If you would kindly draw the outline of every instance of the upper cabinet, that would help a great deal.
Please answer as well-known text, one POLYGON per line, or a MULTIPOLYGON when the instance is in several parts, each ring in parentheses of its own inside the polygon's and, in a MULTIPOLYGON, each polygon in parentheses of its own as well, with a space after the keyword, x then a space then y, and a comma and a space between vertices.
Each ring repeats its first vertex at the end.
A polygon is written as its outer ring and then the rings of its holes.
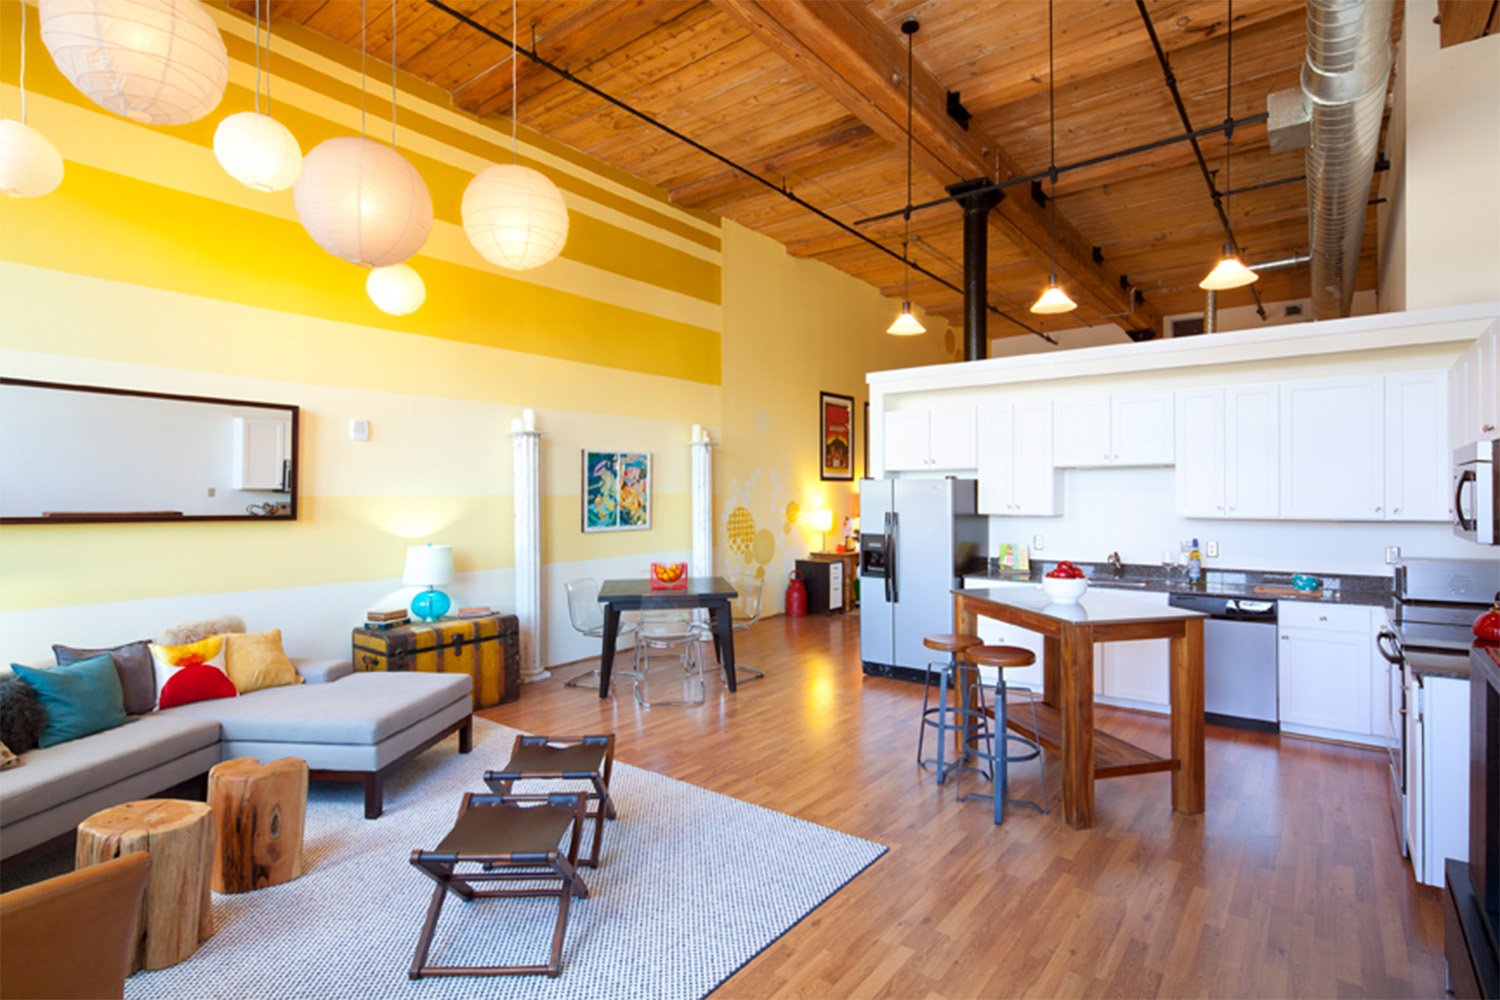
POLYGON ((884 417, 884 468, 888 471, 972 470, 977 467, 976 411, 973 406, 887 412, 884 417))
POLYGON ((980 513, 1000 515, 1054 515, 1058 513, 1057 473, 1053 464, 1052 405, 1044 400, 1029 400, 983 407, 979 411, 978 488, 977 508, 980 513))
POLYGON ((1457 448, 1483 440, 1500 440, 1500 322, 1496 322, 1483 332, 1451 368, 1448 374, 1449 412, 1449 430, 1452 448, 1457 448))
POLYGON ((1281 456, 1280 515, 1286 518, 1321 520, 1384 520, 1384 389, 1381 375, 1283 382, 1280 392, 1280 452, 1281 456))
POLYGON ((1179 515, 1191 517, 1274 518, 1279 514, 1279 490, 1278 385, 1270 383, 1180 390, 1176 394, 1176 508, 1179 515))
POLYGON ((1172 465, 1174 460, 1173 421, 1173 394, 1168 391, 1147 391, 1058 401, 1053 408, 1053 463, 1058 467, 1142 466, 1172 465))
POLYGON ((1447 380, 1443 372, 1422 371, 1385 375, 1385 493, 1387 520, 1450 521, 1452 516, 1449 485, 1450 461, 1449 440, 1445 423, 1448 415, 1447 380))

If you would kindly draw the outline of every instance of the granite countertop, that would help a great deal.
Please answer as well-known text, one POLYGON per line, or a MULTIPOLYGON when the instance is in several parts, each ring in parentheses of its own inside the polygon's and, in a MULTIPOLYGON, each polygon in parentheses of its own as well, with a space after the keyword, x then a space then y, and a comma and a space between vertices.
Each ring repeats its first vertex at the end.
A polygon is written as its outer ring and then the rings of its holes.
MULTIPOLYGON (((1392 599, 1392 576, 1376 576, 1317 574, 1323 581, 1323 590, 1309 594, 1256 592, 1256 587, 1274 587, 1292 591, 1292 573, 1210 568, 1205 568, 1203 579, 1195 584, 1175 570, 1170 577, 1161 565, 1124 564, 1122 575, 1117 577, 1107 564, 1077 562, 1077 566, 1086 574, 1091 588, 1127 591, 1206 595, 1235 598, 1290 600, 1307 602, 1389 607, 1392 599)), ((1043 574, 1057 566, 1055 562, 1033 561, 1030 575, 998 569, 993 559, 965 574, 965 578, 1040 583, 1043 574)))

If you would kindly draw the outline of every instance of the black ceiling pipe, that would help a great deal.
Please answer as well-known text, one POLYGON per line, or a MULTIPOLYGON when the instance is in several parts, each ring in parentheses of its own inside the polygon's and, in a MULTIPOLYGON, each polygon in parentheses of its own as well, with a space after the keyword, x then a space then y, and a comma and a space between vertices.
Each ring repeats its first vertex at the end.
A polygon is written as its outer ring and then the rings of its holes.
POLYGON ((987 245, 989 212, 1003 199, 1003 193, 993 190, 989 178, 980 178, 949 186, 946 191, 959 202, 964 212, 964 276, 963 281, 964 303, 964 361, 985 359, 988 355, 987 313, 987 245))

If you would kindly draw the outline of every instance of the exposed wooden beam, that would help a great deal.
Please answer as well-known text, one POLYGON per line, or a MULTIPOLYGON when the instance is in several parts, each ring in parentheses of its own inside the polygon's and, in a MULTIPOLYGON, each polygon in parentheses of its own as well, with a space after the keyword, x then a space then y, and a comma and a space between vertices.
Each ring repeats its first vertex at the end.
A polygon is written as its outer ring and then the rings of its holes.
POLYGON ((1500 0, 1438 0, 1440 32, 1440 47, 1444 48, 1482 37, 1500 30, 1500 0))
MULTIPOLYGON (((715 4, 891 144, 906 143, 907 89, 904 85, 907 65, 905 46, 862 4, 827 3, 816 0, 714 0, 715 4)), ((923 170, 945 186, 978 177, 1007 179, 1026 173, 973 119, 965 131, 946 111, 946 88, 918 61, 913 69, 912 93, 914 158, 923 170)), ((1091 245, 1059 215, 1057 227, 1057 272, 1070 293, 1105 314, 1129 309, 1128 296, 1112 266, 1093 262, 1091 245)), ((1048 211, 1024 193, 1014 192, 989 214, 991 223, 1000 234, 1046 268, 1051 249, 1048 211)), ((1149 302, 1137 302, 1137 317, 1160 332, 1161 316, 1149 302)))

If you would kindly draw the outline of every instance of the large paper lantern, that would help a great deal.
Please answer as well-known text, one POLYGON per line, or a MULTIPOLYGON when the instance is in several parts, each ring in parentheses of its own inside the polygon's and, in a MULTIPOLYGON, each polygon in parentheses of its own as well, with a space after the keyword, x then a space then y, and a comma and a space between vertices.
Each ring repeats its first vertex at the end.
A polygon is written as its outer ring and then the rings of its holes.
POLYGON ((149 125, 177 125, 203 118, 220 103, 229 77, 228 54, 215 23, 198 0, 39 0, 40 35, 62 74, 86 97, 115 114, 149 125))
POLYGON ((337 257, 367 267, 383 267, 400 263, 420 250, 427 238, 434 218, 429 191, 416 169, 393 148, 362 137, 340 137, 324 141, 308 153, 293 188, 295 210, 303 226, 321 247, 337 257))
POLYGON ((268 115, 250 111, 231 114, 221 121, 215 132, 213 143, 216 158, 232 177, 255 190, 266 192, 281 190, 291 186, 298 176, 302 165, 302 154, 296 139, 286 127, 268 115))
POLYGON ((0 121, 0 193, 13 197, 38 197, 49 193, 58 187, 63 177, 64 165, 59 152, 44 135, 27 125, 8 119, 0 121))
POLYGON ((522 165, 490 165, 469 183, 462 198, 461 212, 464 229, 469 241, 487 261, 511 270, 525 270, 545 264, 558 256, 566 240, 569 224, 566 206, 556 186, 540 172, 522 165))
POLYGON ((386 267, 375 268, 369 271, 366 281, 367 294, 378 308, 391 315, 402 316, 412 313, 425 302, 425 285, 419 274, 407 264, 402 263, 386 267))

